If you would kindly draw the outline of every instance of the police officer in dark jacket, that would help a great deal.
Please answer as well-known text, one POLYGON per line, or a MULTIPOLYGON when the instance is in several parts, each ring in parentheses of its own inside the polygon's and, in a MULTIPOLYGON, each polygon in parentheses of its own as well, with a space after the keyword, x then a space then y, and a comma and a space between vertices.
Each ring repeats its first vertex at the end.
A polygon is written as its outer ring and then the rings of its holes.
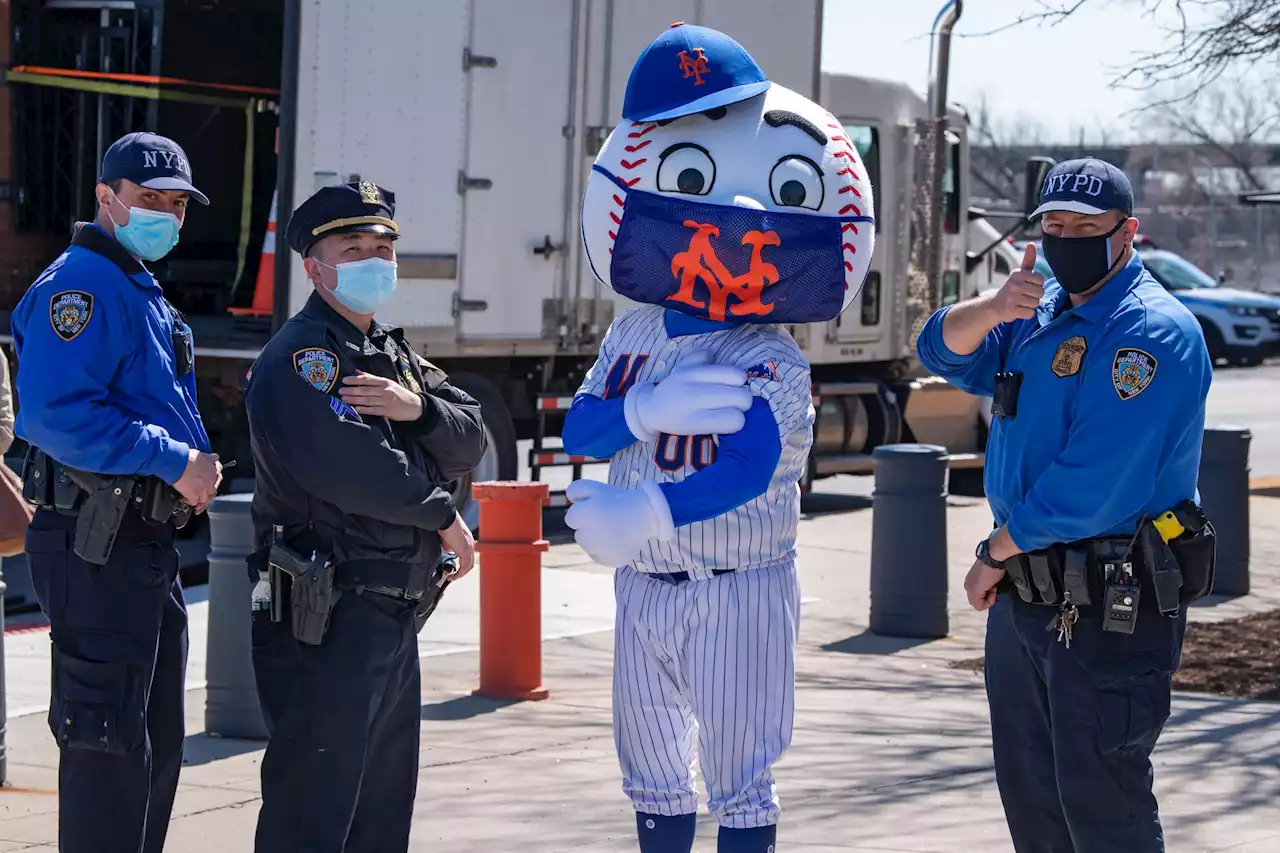
POLYGON ((250 568, 260 583, 255 595, 254 660, 262 705, 271 735, 262 766, 263 801, 255 848, 262 853, 283 851, 392 853, 407 850, 418 769, 420 682, 416 634, 425 620, 424 605, 439 592, 441 545, 457 555, 457 567, 446 579, 455 580, 470 571, 474 558, 473 536, 454 508, 449 485, 475 468, 487 448, 479 405, 406 344, 401 329, 376 321, 373 316, 392 296, 396 286, 394 194, 368 181, 322 188, 295 211, 285 231, 289 248, 299 252, 315 289, 305 307, 282 327, 253 365, 246 396, 257 486, 252 508, 259 540, 250 568))
POLYGON ((105 153, 97 189, 97 216, 93 223, 77 223, 71 246, 42 273, 14 310, 11 322, 18 362, 16 387, 20 405, 14 431, 30 445, 23 471, 25 497, 37 507, 24 543, 35 592, 50 625, 52 669, 49 723, 59 747, 59 849, 68 853, 158 853, 163 847, 182 760, 187 619, 175 547, 176 530, 214 498, 222 474, 197 410, 192 334, 143 263, 160 259, 176 245, 189 201, 209 202, 192 184, 186 156, 173 140, 147 133, 132 133, 116 141, 105 153))

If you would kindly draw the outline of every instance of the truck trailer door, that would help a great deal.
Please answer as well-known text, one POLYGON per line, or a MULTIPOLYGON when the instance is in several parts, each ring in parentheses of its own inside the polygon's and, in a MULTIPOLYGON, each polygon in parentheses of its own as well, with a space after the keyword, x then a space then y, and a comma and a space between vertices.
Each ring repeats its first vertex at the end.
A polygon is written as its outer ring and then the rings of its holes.
POLYGON ((465 165, 457 180, 464 200, 459 318, 461 340, 536 339, 553 334, 560 309, 567 239, 579 239, 566 221, 569 187, 567 160, 571 140, 565 129, 573 127, 570 92, 576 84, 575 3, 564 0, 479 0, 473 2, 468 59, 468 123, 465 165))

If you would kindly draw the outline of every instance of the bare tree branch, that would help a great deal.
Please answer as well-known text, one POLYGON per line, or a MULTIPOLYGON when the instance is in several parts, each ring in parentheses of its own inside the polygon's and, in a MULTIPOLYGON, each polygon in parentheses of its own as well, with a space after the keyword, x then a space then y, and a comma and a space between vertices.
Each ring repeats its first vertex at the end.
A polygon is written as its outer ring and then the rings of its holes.
POLYGON ((1058 25, 1086 6, 1128 5, 1140 7, 1143 15, 1163 33, 1165 43, 1157 50, 1139 53, 1113 80, 1113 87, 1149 92, 1181 83, 1181 87, 1154 101, 1149 101, 1140 111, 1153 112, 1199 96, 1231 72, 1249 71, 1274 78, 1279 72, 1274 60, 1280 56, 1280 0, 1050 0, 1038 0, 1039 11, 1021 14, 1015 21, 984 33, 965 33, 964 38, 982 37, 1030 23, 1058 25), (1171 24, 1156 23, 1163 16, 1170 18, 1171 24))
POLYGON ((1280 134, 1280 102, 1275 82, 1265 86, 1243 85, 1237 81, 1223 80, 1178 105, 1151 114, 1148 126, 1160 139, 1194 145, 1194 152, 1188 165, 1192 174, 1224 168, 1234 170, 1246 187, 1259 191, 1267 188, 1259 170, 1269 162, 1265 146, 1275 141, 1280 134))
POLYGON ((1043 144, 1046 135, 1043 126, 1033 119, 1020 115, 1007 122, 998 121, 994 118, 985 93, 979 93, 977 104, 970 114, 970 170, 973 178, 996 198, 1017 202, 1021 199, 1024 174, 1025 149, 1043 144))

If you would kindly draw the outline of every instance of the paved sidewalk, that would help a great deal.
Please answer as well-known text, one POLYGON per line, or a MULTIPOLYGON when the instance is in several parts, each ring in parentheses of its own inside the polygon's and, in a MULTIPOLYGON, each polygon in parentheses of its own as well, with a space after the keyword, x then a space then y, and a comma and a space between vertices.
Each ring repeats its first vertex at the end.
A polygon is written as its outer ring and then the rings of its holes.
MULTIPOLYGON (((995 853, 1010 850, 991 768, 988 719, 980 675, 948 668, 947 662, 980 655, 984 617, 967 609, 960 584, 977 540, 992 523, 983 501, 953 498, 949 516, 951 637, 926 644, 886 639, 867 634, 871 514, 864 496, 818 494, 800 530, 803 606, 796 740, 775 773, 784 810, 779 849, 807 851, 915 851, 995 853)), ((423 748, 413 851, 634 851, 633 818, 620 788, 610 720, 611 624, 609 572, 591 564, 569 543, 548 552, 544 612, 554 611, 559 638, 544 642, 544 674, 552 696, 544 702, 508 704, 472 698, 478 667, 473 638, 474 598, 451 590, 423 650, 438 653, 424 659, 423 748)), ((1170 851, 1280 851, 1280 703, 1244 702, 1180 693, 1154 761, 1170 851)), ((257 789, 262 743, 201 736, 204 692, 189 691, 187 757, 167 850, 176 853, 250 851, 258 806, 257 789)), ((56 753, 41 711, 9 720, 9 787, 0 791, 0 850, 56 850, 56 753)), ((1193 609, 1192 620, 1224 618, 1280 605, 1280 498, 1253 499, 1253 595, 1234 601, 1209 600, 1193 609)), ((700 825, 699 853, 714 851, 715 825, 704 812, 700 825)))

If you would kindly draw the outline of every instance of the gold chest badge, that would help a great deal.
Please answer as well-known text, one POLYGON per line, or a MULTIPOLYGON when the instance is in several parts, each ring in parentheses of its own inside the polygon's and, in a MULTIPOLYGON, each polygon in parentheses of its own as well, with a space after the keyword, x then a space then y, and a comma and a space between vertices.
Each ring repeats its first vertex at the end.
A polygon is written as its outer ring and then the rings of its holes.
POLYGON ((1080 370, 1084 356, 1087 350, 1087 342, 1083 336, 1073 336, 1060 344, 1055 354, 1051 367, 1054 374, 1062 379, 1076 374, 1080 370))

